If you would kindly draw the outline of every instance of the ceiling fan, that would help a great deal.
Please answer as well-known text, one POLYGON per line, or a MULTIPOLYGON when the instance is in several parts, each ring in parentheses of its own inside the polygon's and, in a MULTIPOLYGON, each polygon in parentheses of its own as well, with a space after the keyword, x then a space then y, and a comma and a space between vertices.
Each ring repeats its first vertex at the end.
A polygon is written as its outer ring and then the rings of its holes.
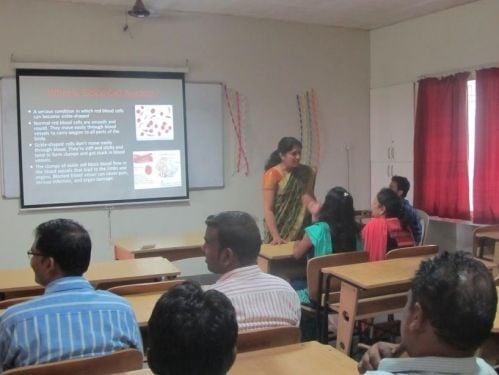
POLYGON ((144 18, 149 17, 151 13, 145 6, 142 0, 136 0, 136 1, 131 10, 128 11, 128 15, 138 18, 144 18))

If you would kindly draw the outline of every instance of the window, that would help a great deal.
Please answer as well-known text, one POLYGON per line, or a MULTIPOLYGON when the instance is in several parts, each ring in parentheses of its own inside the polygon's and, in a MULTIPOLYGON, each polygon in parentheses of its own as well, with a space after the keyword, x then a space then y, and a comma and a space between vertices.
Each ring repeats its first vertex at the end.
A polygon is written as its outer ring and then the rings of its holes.
POLYGON ((468 114, 468 168, 469 190, 469 197, 470 211, 473 212, 473 182, 474 168, 475 134, 475 124, 476 102, 476 80, 469 80, 467 83, 468 114))

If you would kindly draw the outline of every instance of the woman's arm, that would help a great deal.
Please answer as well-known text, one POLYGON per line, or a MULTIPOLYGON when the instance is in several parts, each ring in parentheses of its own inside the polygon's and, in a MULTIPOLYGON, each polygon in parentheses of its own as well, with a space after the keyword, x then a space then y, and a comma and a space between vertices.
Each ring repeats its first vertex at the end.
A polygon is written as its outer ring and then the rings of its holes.
POLYGON ((275 190, 271 189, 263 189, 263 202, 264 216, 266 224, 272 237, 271 244, 281 244, 287 242, 283 239, 282 239, 278 231, 276 223, 275 216, 273 210, 273 206, 275 195, 275 190))
POLYGON ((295 259, 299 259, 303 257, 312 247, 313 245, 308 235, 305 233, 303 237, 300 241, 296 241, 294 244, 293 251, 293 255, 295 259))
POLYGON ((311 215, 312 217, 312 222, 318 221, 318 217, 320 209, 322 205, 322 204, 313 197, 307 194, 302 195, 302 200, 303 204, 311 215))

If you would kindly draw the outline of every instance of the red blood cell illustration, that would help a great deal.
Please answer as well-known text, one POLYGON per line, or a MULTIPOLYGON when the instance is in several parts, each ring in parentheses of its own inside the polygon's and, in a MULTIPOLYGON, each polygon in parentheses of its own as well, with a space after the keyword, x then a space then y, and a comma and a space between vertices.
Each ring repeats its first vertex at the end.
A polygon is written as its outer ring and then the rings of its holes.
POLYGON ((165 104, 149 105, 137 105, 135 106, 136 114, 135 116, 136 120, 136 132, 137 140, 173 140, 174 138, 173 120, 172 113, 172 105, 165 104))

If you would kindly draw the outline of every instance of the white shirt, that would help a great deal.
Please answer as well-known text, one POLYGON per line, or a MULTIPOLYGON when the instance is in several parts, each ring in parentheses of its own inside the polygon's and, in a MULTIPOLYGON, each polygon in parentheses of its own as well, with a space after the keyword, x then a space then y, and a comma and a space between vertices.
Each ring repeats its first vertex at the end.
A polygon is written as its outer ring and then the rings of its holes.
POLYGON ((231 301, 235 309, 240 332, 249 330, 285 326, 299 326, 301 309, 297 294, 291 286, 284 280, 275 276, 263 273, 257 265, 252 265, 235 269, 226 273, 213 285, 208 289, 215 289, 225 294, 231 301))
POLYGON ((416 358, 386 358, 381 360, 377 371, 368 371, 364 374, 371 375, 389 375, 393 374, 406 375, 410 374, 427 375, 451 375, 455 374, 464 375, 497 375, 494 369, 481 358, 473 357, 458 358, 440 357, 418 357, 416 358))

